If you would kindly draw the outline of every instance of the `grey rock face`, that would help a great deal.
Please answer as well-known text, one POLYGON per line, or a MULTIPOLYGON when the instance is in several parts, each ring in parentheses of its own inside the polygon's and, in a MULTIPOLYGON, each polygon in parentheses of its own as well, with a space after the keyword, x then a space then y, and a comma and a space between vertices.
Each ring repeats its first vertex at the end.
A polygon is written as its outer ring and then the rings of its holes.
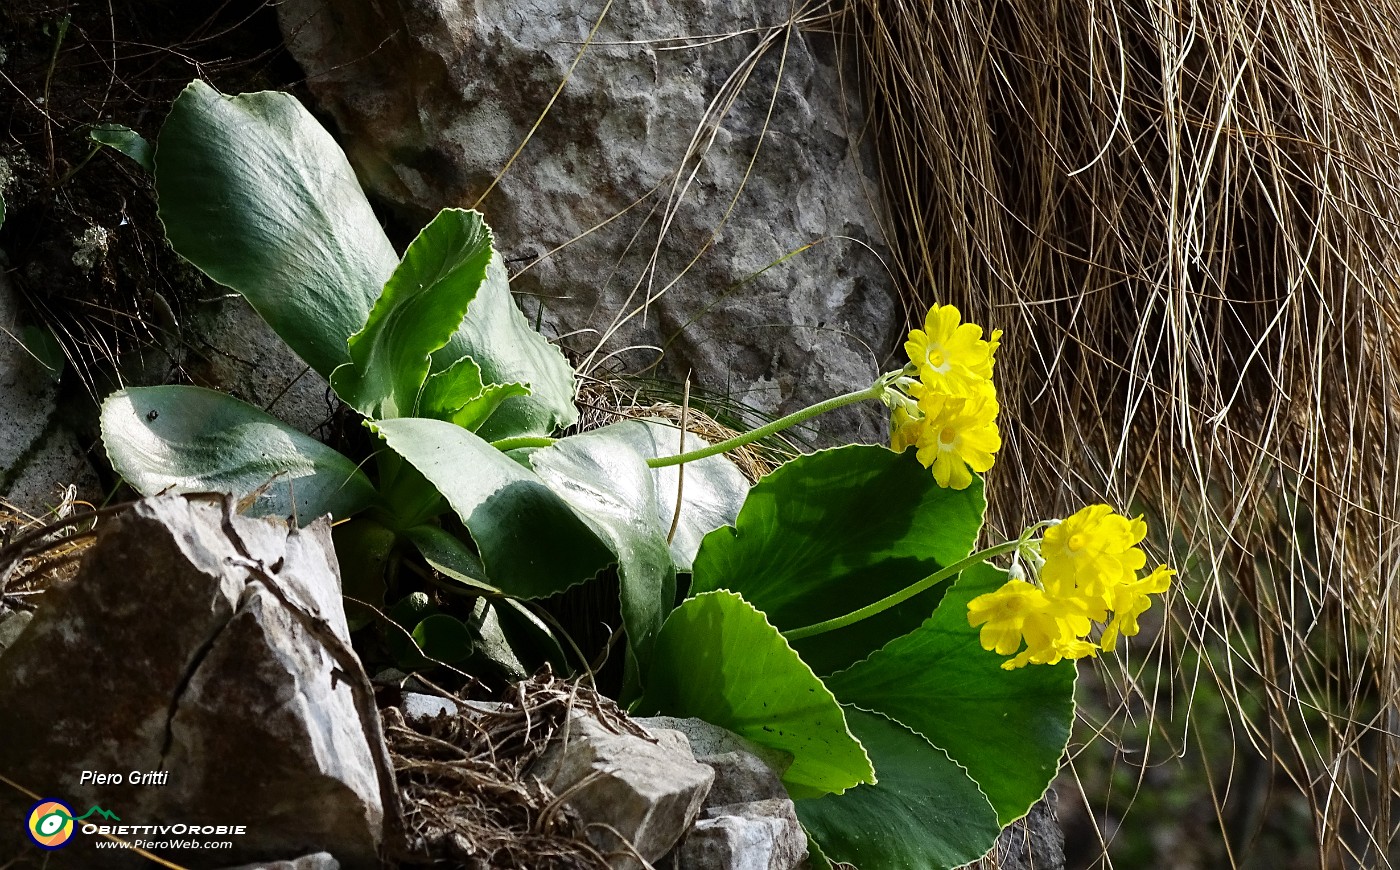
MULTIPOLYGON (((276 522, 233 516, 227 500, 151 498, 104 522, 76 580, 47 592, 32 622, 0 658, 0 766, 14 780, 77 808, 100 804, 131 825, 245 825, 232 850, 162 853, 180 864, 201 867, 280 860, 325 850, 346 867, 376 867, 383 826, 382 783, 392 778, 367 680, 350 653, 329 526, 323 519, 298 532, 276 522), (83 772, 121 776, 103 784, 83 772)), ((51 854, 52 866, 89 866, 92 844, 81 841, 51 854)), ((13 790, 0 792, 0 816, 21 817, 13 790)))
POLYGON ((40 514, 62 503, 64 490, 75 483, 84 496, 97 492, 97 480, 79 442, 60 420, 56 382, 46 369, 20 344, 19 301, 8 278, 0 269, 0 497, 23 509, 40 514))
POLYGON ((984 870, 1061 870, 1065 867, 1064 836, 1055 812, 1056 793, 1052 788, 1043 799, 1033 805, 1025 817, 1009 826, 1001 833, 993 850, 979 865, 984 870))
POLYGON ((186 370, 195 383, 228 392, 264 410, 302 432, 313 434, 331 417, 333 409, 326 380, 308 367, 262 319, 242 297, 230 296, 194 306, 183 336, 195 351, 184 354, 186 370))
POLYGON ((575 710, 568 725, 530 771, 559 795, 568 794, 567 802, 589 826, 589 839, 607 856, 614 868, 640 868, 644 865, 629 855, 631 850, 652 863, 671 850, 696 819, 714 776, 710 768, 694 760, 685 737, 678 732, 663 732, 656 743, 629 733, 616 733, 591 716, 575 710), (618 840, 619 835, 632 845, 630 849, 618 840))
MULTIPOLYGON (((869 154, 859 144, 864 112, 854 88, 842 89, 842 48, 827 34, 787 27, 790 3, 695 0, 614 3, 576 66, 572 66, 602 7, 596 4, 478 0, 287 0, 277 6, 286 40, 319 104, 335 118, 351 161, 365 186, 417 226, 444 206, 482 205, 528 315, 536 314, 590 366, 627 347, 624 368, 634 372, 660 360, 660 371, 678 379, 693 370, 696 383, 776 414, 869 384, 899 346, 903 313, 893 281, 881 263, 885 222, 869 154), (567 72, 568 82, 527 145, 496 186, 491 184, 526 138, 567 72)), ((816 425, 826 435, 886 438, 883 412, 872 403, 821 418, 816 425)))

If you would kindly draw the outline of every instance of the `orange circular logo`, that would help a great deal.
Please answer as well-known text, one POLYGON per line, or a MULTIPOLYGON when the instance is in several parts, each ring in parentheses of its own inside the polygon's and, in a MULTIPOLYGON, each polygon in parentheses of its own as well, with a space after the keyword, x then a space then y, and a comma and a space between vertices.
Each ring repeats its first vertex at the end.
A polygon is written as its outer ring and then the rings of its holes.
POLYGON ((59 800, 44 799, 34 805, 30 810, 27 817, 27 832, 35 844, 44 849, 56 849, 66 844, 73 836, 76 826, 71 809, 59 800))

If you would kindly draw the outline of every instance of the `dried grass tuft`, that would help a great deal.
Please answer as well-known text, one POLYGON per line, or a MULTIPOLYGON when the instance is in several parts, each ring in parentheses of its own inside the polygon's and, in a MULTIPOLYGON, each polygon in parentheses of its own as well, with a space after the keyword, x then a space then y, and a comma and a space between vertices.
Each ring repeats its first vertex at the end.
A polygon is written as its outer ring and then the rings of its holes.
MULTIPOLYGON (((1392 0, 1227 0, 1217 3, 930 3, 925 0, 848 0, 832 23, 854 35, 899 244, 900 268, 915 310, 935 301, 958 303, 971 319, 1006 330, 999 365, 1007 443, 991 482, 997 522, 1006 530, 1098 500, 1145 512, 1164 536, 1161 555, 1184 570, 1158 650, 1108 678, 1122 695, 1121 716, 1135 711, 1160 733, 1148 758, 1130 761, 1141 777, 1164 758, 1235 745, 1241 769, 1260 756, 1308 797, 1323 863, 1388 867, 1395 840, 1397 636, 1394 625, 1400 447, 1396 388, 1400 175, 1400 5, 1392 0), (1190 734, 1178 727, 1205 693, 1222 698, 1235 734, 1190 734)), ((1216 818, 1233 866, 1260 822, 1250 777, 1213 779, 1216 818)))
POLYGON ((440 717, 410 726, 394 707, 384 711, 385 733, 404 804, 407 842, 406 865, 427 863, 479 868, 522 868, 546 870, 606 870, 610 861, 588 842, 585 824, 544 784, 528 773, 531 766, 545 751, 558 730, 566 726, 573 709, 581 709, 617 730, 644 735, 612 702, 575 681, 560 681, 546 673, 515 685, 501 707, 493 712, 440 717))

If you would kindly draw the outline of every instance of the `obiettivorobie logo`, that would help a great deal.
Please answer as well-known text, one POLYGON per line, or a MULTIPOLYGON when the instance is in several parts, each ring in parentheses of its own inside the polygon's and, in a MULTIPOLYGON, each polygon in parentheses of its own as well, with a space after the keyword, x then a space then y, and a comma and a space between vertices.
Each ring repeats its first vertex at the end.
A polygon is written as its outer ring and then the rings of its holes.
POLYGON ((70 807, 56 799, 43 799, 32 806, 27 816, 26 830, 32 841, 41 848, 48 850, 58 849, 69 842, 77 828, 77 823, 97 814, 107 820, 121 821, 114 813, 94 804, 84 815, 75 817, 70 807))

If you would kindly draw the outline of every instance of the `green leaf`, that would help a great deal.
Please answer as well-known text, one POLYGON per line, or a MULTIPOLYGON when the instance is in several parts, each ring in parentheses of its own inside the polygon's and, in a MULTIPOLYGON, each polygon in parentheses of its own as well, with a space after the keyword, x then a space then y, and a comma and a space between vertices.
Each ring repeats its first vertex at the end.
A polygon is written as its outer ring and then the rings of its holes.
MULTIPOLYGON (((730 459, 722 454, 684 464, 683 485, 678 487, 680 465, 651 469, 655 499, 655 513, 663 528, 669 530, 676 513, 676 495, 680 491, 682 504, 670 549, 672 558, 678 570, 689 571, 704 536, 715 529, 734 523, 749 489, 749 482, 730 459)), ((609 432, 611 437, 624 442, 645 459, 673 456, 680 453, 680 430, 675 424, 658 419, 623 420, 597 430, 609 432)), ((694 450, 709 446, 708 442, 693 434, 686 434, 685 450, 694 450)))
POLYGON ((22 328, 19 342, 24 349, 45 368, 50 376, 56 380, 61 376, 66 366, 67 358, 64 349, 50 328, 46 326, 29 325, 22 328))
POLYGON ((436 662, 452 664, 463 661, 473 653, 475 647, 472 632, 462 621, 448 614, 438 613, 426 617, 413 628, 411 635, 421 651, 423 659, 420 665, 436 662))
POLYGON ((364 325, 374 302, 399 261, 337 143, 293 97, 284 93, 264 92, 228 97, 195 80, 177 97, 157 144, 155 179, 161 219, 173 248, 215 281, 240 293, 304 361, 325 377, 349 359, 347 340, 364 325))
POLYGON ((456 331, 484 279, 492 253, 492 237, 479 212, 445 208, 418 234, 384 287, 363 328, 347 340, 351 362, 336 369, 330 383, 343 400, 371 419, 417 416, 419 396, 429 372, 431 354, 444 346, 456 331))
POLYGON ((625 429, 609 426, 560 440, 532 454, 529 460, 538 476, 581 515, 617 556, 621 589, 621 609, 630 649, 638 662, 646 661, 655 637, 676 598, 676 575, 666 541, 666 531, 655 511, 656 499, 651 471, 625 438, 625 429))
POLYGON ((373 622, 375 615, 370 607, 382 609, 388 584, 387 574, 397 539, 395 532, 366 517, 356 517, 333 527, 332 533, 342 581, 342 593, 348 600, 344 602, 348 625, 353 632, 373 622))
POLYGON ((447 369, 427 378, 419 402, 419 416, 447 420, 475 432, 498 409, 502 402, 513 396, 529 396, 530 389, 522 384, 484 384, 480 368, 471 357, 463 357, 447 369))
POLYGON ((950 870, 976 860, 993 846, 1002 828, 992 807, 965 770, 921 736, 882 715, 846 707, 846 720, 873 760, 879 783, 861 785, 842 794, 797 802, 797 814, 811 837, 817 840, 826 858, 868 868, 902 868, 906 870, 950 870))
POLYGON ((485 383, 528 385, 529 395, 510 395, 479 431, 488 441, 523 435, 547 435, 578 420, 574 399, 576 388, 573 370, 560 350, 532 328, 512 298, 504 266, 498 253, 490 261, 486 278, 461 325, 447 345, 433 355, 433 373, 446 370, 463 357, 471 357, 479 366, 485 383))
POLYGON ((827 678, 827 683, 842 703, 880 712, 924 736, 964 767, 990 800, 1003 826, 1020 817, 1040 798, 1055 775, 1070 734, 1073 712, 1074 663, 1067 661, 1055 666, 1035 665, 1012 671, 1001 670, 1005 658, 981 648, 977 632, 967 621, 967 604, 973 597, 999 588, 1006 579, 1005 572, 984 564, 966 571, 943 598, 933 616, 911 634, 895 639, 867 659, 827 678))
POLYGON ((841 707, 830 692, 762 614, 738 594, 722 591, 705 593, 689 599, 671 613, 660 632, 645 680, 646 691, 633 712, 701 718, 757 743, 792 755, 793 761, 783 780, 793 798, 816 797, 876 780, 866 751, 848 729, 841 707))
MULTIPOLYGON (((900 455, 878 445, 853 445, 797 457, 759 481, 749 492, 735 524, 707 535, 694 562, 693 592, 727 588, 741 593, 784 632, 841 616, 894 593, 969 555, 980 529, 985 505, 980 479, 963 491, 941 488, 910 451, 900 455)), ((891 639, 911 631, 929 617, 947 586, 940 585, 873 617, 843 629, 796 642, 796 649, 818 674, 827 674, 858 661, 891 639)))
POLYGON ((147 496, 163 492, 226 492, 241 496, 259 493, 246 514, 290 517, 294 512, 302 525, 328 513, 338 519, 352 515, 376 500, 375 488, 354 463, 340 453, 242 401, 211 390, 187 386, 131 388, 114 393, 102 404, 101 423, 104 443, 115 470, 137 490, 147 496))
POLYGON ((474 434, 445 421, 416 418, 400 418, 371 423, 371 428, 439 490, 473 537, 485 572, 491 583, 508 594, 526 598, 549 596, 594 576, 615 561, 611 552, 572 508, 531 471, 517 463, 474 434))
POLYGON ((473 591, 489 594, 500 594, 498 590, 487 581, 485 571, 478 557, 459 539, 440 527, 428 525, 419 525, 402 532, 403 537, 413 543, 430 566, 473 591))
POLYGON ((149 143, 139 134, 124 125, 113 123, 105 123, 92 126, 89 131, 89 138, 94 142, 113 148, 135 162, 149 173, 154 171, 154 153, 149 143))

